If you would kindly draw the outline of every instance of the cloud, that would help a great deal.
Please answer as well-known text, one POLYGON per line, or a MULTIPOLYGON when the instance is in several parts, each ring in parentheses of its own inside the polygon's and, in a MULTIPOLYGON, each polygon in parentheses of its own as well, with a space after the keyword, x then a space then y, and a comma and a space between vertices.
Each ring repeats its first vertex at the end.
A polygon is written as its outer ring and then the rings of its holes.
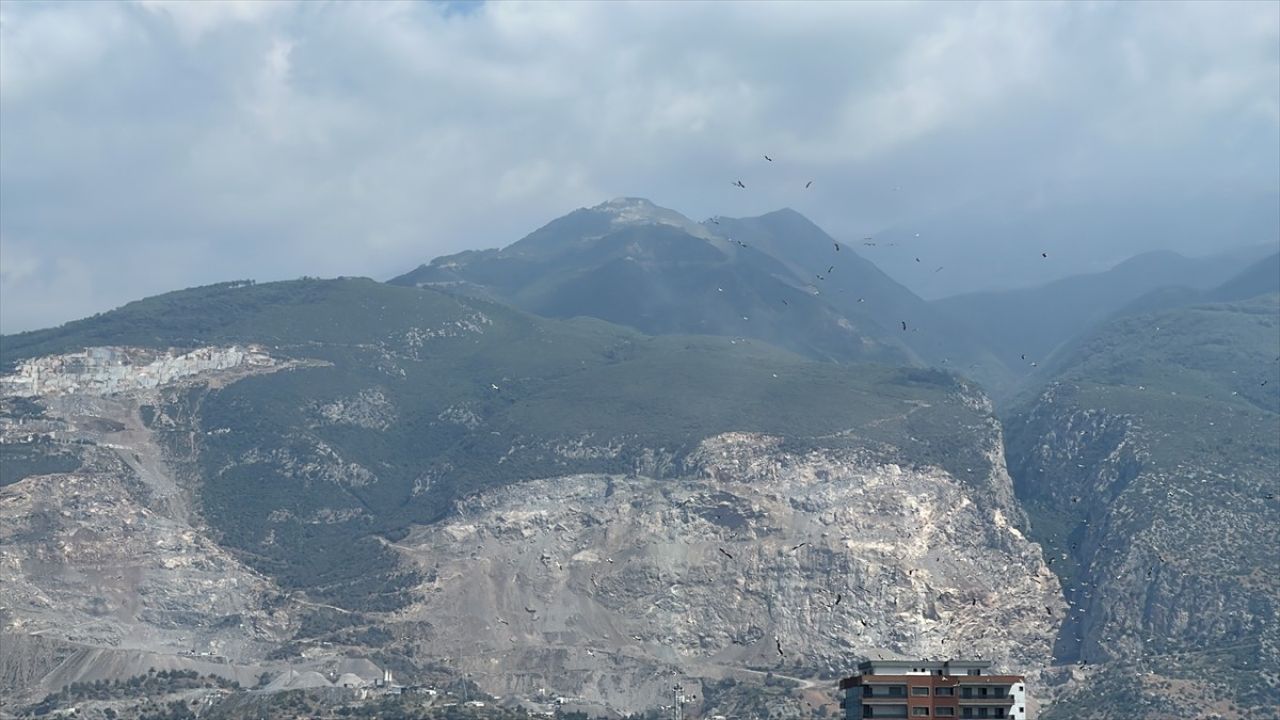
POLYGON ((753 214, 791 205, 840 236, 922 227, 921 248, 950 270, 920 279, 890 255, 872 258, 919 291, 932 294, 1037 279, 1094 266, 1099 257, 1165 247, 1195 252, 1221 244, 1275 241, 1280 203, 1280 9, 1269 3, 1141 4, 610 3, 368 4, 146 2, 137 3, 5 4, 0 12, 0 239, 25 270, 6 274, 0 326, 7 333, 93 313, 149 293, 228 278, 352 274, 387 277, 447 251, 507 244, 559 214, 618 195, 643 195, 693 216, 753 214), (1063 242, 1058 263, 1001 266, 1021 243, 1063 242), (729 183, 740 177, 752 190, 738 193, 729 183))

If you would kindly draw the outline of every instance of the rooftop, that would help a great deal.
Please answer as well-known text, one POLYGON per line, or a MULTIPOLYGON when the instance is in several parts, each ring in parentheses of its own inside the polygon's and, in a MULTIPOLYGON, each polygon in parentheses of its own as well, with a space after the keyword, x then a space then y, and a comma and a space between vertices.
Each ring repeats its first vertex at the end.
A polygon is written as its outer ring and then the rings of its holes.
POLYGON ((930 661, 922 660, 870 660, 859 663, 858 671, 863 674, 902 674, 898 671, 926 671, 931 672, 935 670, 989 670, 993 664, 989 661, 964 660, 930 661))

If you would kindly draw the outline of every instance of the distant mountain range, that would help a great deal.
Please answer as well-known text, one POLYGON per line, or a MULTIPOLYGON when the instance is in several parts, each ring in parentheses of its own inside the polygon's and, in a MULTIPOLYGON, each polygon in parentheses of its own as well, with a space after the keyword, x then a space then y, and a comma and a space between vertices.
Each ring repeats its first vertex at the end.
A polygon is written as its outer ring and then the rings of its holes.
POLYGON ((1105 272, 1069 277, 1034 288, 966 294, 932 301, 933 308, 972 329, 1008 371, 1008 376, 990 389, 998 395, 1006 395, 1064 344, 1088 331, 1117 313, 1134 312, 1172 302, 1190 301, 1242 271, 1264 254, 1261 248, 1247 253, 1234 253, 1193 259, 1170 252, 1153 252, 1134 257, 1105 272))

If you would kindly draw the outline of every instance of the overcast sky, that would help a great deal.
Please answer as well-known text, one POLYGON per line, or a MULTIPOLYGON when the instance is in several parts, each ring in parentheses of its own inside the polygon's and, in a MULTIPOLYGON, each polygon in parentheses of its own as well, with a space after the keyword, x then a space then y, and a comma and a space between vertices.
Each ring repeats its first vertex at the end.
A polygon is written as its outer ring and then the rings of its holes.
POLYGON ((442 253, 508 244, 558 215, 617 196, 643 196, 693 217, 754 215, 790 205, 844 240, 877 234, 910 237, 913 248, 866 255, 924 296, 1027 283, 1105 267, 1139 251, 1164 248, 1202 255, 1222 248, 1278 242, 1280 235, 1280 3, 850 4, 689 3, 431 4, 7 2, 0 6, 0 330, 6 333, 61 323, 158 292, 228 279, 360 275, 385 279, 442 253), (927 254, 927 277, 903 258, 927 254))

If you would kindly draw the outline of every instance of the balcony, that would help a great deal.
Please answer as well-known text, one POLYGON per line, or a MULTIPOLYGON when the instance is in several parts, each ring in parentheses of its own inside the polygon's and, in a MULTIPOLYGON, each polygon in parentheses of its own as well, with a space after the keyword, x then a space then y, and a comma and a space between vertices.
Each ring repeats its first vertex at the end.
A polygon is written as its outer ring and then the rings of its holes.
POLYGON ((976 696, 968 697, 962 696, 958 698, 960 704, 971 706, 978 705, 1007 706, 1013 704, 1013 697, 1009 695, 999 696, 990 695, 988 696, 976 696))

